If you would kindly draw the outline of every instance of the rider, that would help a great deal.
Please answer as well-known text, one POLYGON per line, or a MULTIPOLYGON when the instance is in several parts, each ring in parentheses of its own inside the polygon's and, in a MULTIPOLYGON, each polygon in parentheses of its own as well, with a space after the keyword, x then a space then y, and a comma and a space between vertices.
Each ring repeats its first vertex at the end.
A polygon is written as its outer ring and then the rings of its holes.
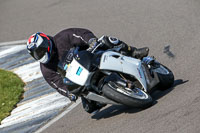
MULTIPOLYGON (((63 81, 63 77, 61 75, 58 70, 58 63, 62 60, 65 55, 66 58, 64 59, 69 61, 68 63, 72 60, 71 49, 76 46, 78 46, 82 48, 83 49, 91 49, 96 45, 98 40, 92 32, 86 29, 76 28, 69 28, 71 29, 66 29, 58 33, 54 36, 53 37, 45 34, 41 32, 38 32, 30 36, 27 42, 27 49, 30 55, 36 60, 40 62, 40 67, 44 78, 50 86, 57 90, 59 93, 67 97, 72 101, 76 101, 77 99, 77 95, 70 92, 73 88, 69 82, 69 84, 63 81)), ((137 58, 141 58, 147 56, 149 51, 148 47, 138 49, 134 47, 128 45, 121 41, 116 38, 106 36, 102 36, 101 40, 104 44, 104 46, 103 47, 107 49, 115 47, 115 48, 119 48, 121 53, 137 58)), ((86 99, 83 97, 81 97, 84 109, 88 112, 90 113, 102 107, 101 104, 99 107, 94 101, 90 101, 86 99), (88 107, 93 108, 89 110, 88 111, 88 107)))

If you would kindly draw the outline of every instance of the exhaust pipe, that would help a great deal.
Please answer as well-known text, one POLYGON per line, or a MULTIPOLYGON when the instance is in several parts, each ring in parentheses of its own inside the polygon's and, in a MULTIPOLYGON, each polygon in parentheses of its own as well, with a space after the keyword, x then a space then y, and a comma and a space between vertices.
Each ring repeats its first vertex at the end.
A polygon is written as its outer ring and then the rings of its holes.
POLYGON ((120 105, 122 104, 113 101, 109 99, 107 99, 107 98, 100 95, 98 95, 92 92, 88 92, 90 93, 84 98, 86 98, 90 100, 96 101, 101 103, 108 104, 120 105))

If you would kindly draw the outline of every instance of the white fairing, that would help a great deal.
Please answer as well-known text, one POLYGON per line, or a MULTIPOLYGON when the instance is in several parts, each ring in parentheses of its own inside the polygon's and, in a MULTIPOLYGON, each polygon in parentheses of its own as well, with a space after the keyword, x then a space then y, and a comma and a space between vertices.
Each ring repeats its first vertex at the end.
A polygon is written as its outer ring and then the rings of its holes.
POLYGON ((84 86, 86 83, 89 76, 90 76, 90 72, 86 69, 74 59, 73 60, 69 66, 68 64, 68 67, 66 71, 66 78, 67 78, 73 82, 79 85, 84 86))
POLYGON ((142 61, 137 59, 125 56, 115 52, 109 51, 104 53, 103 54, 101 59, 100 68, 100 69, 107 70, 111 70, 121 72, 132 75, 133 76, 141 83, 145 91, 147 92, 147 85, 143 70, 142 69, 141 62, 142 61))

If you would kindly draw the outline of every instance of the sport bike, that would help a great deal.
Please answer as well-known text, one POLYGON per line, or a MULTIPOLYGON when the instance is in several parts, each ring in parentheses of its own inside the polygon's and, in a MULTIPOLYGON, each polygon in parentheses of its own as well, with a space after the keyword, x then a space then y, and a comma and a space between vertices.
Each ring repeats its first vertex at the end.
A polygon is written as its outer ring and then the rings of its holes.
POLYGON ((152 105, 153 100, 150 94, 153 90, 157 89, 164 89, 168 88, 172 86, 174 82, 174 76, 171 70, 157 61, 151 57, 144 57, 142 60, 127 56, 115 51, 117 49, 111 49, 104 51, 97 48, 103 44, 99 43, 92 51, 83 50, 85 51, 74 50, 76 51, 70 64, 65 65, 66 73, 65 77, 78 86, 80 86, 78 89, 80 95, 91 101, 95 101, 102 104, 121 104, 133 107, 141 108, 145 108, 152 105))

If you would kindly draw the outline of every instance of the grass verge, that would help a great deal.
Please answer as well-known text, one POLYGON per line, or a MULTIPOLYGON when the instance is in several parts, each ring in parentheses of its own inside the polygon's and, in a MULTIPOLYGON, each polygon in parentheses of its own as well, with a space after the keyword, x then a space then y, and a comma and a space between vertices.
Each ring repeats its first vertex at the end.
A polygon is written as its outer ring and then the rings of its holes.
POLYGON ((22 97, 23 92, 24 92, 23 88, 25 85, 23 81, 15 74, 11 72, 0 69, 0 122, 6 117, 9 115, 12 110, 20 100, 22 97))

